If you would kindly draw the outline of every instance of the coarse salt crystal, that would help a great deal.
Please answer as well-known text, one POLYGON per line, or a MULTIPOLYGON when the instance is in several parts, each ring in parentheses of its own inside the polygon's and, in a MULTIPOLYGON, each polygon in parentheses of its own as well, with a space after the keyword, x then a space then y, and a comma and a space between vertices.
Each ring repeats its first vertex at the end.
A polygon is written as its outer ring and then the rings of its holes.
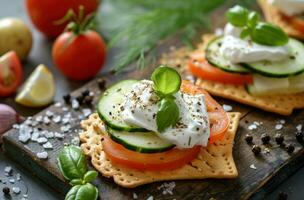
POLYGON ((78 101, 75 99, 73 99, 72 102, 72 108, 76 110, 79 109, 79 105, 80 106, 78 101))
POLYGON ((138 199, 138 197, 136 193, 134 191, 133 193, 133 199, 138 199))
POLYGON ((252 165, 251 163, 250 168, 256 170, 257 169, 255 165, 253 163, 252 165))
POLYGON ((43 148, 46 149, 53 149, 53 145, 49 142, 48 142, 44 144, 43 143, 43 148))
POLYGON ((43 117, 41 116, 37 116, 35 119, 35 121, 40 122, 44 121, 43 120, 43 117))
POLYGON ((11 173, 12 175, 13 170, 11 166, 7 166, 4 168, 4 172, 10 175, 11 173))
POLYGON ((43 144, 47 142, 48 141, 47 138, 43 137, 41 137, 37 139, 37 141, 39 144, 43 144))
POLYGON ((59 115, 56 116, 52 118, 54 119, 52 119, 54 123, 60 123, 61 121, 61 116, 59 115))
POLYGON ((47 159, 48 157, 48 153, 45 151, 41 152, 39 152, 36 154, 39 159, 47 159))
POLYGON ((146 199, 149 200, 154 200, 154 197, 152 196, 150 196, 146 199))
POLYGON ((54 133, 49 131, 46 131, 44 135, 45 137, 49 139, 54 138, 54 133))
POLYGON ((224 104, 223 106, 222 106, 225 111, 227 112, 232 111, 233 107, 229 105, 224 104))
POLYGON ((65 133, 69 131, 70 131, 71 127, 70 125, 68 125, 60 127, 60 130, 65 133))
POLYGON ((252 124, 248 126, 249 131, 250 130, 254 130, 257 129, 257 125, 256 124, 252 124))
POLYGON ((63 139, 64 138, 64 134, 58 133, 60 132, 55 132, 54 134, 55 138, 59 139, 63 139))
POLYGON ((19 181, 21 180, 21 176, 20 173, 17 173, 16 176, 16 180, 19 181))
POLYGON ((282 119, 278 121, 280 122, 278 123, 285 124, 286 121, 283 119, 282 119))
POLYGON ((56 107, 61 107, 63 105, 59 102, 58 102, 53 105, 56 107))
POLYGON ((16 179, 13 178, 9 179, 9 182, 12 184, 16 183, 15 182, 15 180, 16 179))
POLYGON ((275 127, 276 130, 281 130, 283 127, 283 125, 281 124, 276 124, 275 127))
POLYGON ((300 132, 302 131, 302 124, 298 124, 296 127, 297 131, 300 132))
POLYGON ((71 144, 77 146, 79 146, 80 142, 80 141, 79 137, 75 136, 71 141, 71 144))
POLYGON ((13 188, 12 187, 13 193, 18 194, 22 191, 21 190, 19 187, 14 187, 13 188))
POLYGON ((85 117, 87 117, 92 113, 91 109, 83 109, 82 112, 85 117))
POLYGON ((43 121, 44 124, 46 125, 50 124, 51 121, 50 120, 48 116, 44 116, 43 121))

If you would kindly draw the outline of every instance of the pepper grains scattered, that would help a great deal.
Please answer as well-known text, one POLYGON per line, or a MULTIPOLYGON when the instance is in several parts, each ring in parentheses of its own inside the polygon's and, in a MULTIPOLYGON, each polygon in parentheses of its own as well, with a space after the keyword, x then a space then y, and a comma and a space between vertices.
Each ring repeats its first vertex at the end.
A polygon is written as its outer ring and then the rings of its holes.
POLYGON ((275 140, 278 145, 282 145, 284 141, 284 136, 283 138, 282 134, 278 133, 275 135, 275 140))
POLYGON ((301 143, 304 141, 303 138, 303 133, 301 132, 297 132, 295 136, 296 136, 297 141, 301 143))
POLYGON ((285 147, 287 152, 289 153, 293 153, 295 149, 295 147, 291 144, 289 144, 285 147))
POLYGON ((253 144, 252 151, 255 155, 259 155, 261 153, 261 149, 259 145, 254 145, 253 144))
POLYGON ((252 144, 253 138, 250 134, 246 134, 245 139, 245 140, 247 143, 248 144, 252 144))
POLYGON ((261 140, 263 144, 269 144, 271 138, 270 137, 270 136, 264 133, 264 134, 261 135, 261 140))
POLYGON ((104 89, 105 89, 106 84, 106 80, 102 78, 99 78, 97 82, 98 84, 99 89, 103 90, 104 89))
POLYGON ((6 187, 5 186, 2 190, 4 195, 7 195, 5 196, 10 195, 10 188, 6 187))
POLYGON ((71 95, 69 94, 67 94, 63 96, 63 98, 66 104, 70 104, 71 102, 71 95))

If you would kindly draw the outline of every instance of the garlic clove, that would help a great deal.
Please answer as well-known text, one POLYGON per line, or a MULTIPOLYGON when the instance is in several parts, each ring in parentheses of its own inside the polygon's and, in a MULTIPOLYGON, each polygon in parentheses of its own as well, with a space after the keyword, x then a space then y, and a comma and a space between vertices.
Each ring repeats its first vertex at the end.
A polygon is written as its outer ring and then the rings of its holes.
POLYGON ((18 123, 22 121, 22 117, 18 114, 16 112, 13 108, 5 104, 0 104, 0 138, 4 133, 5 132, 11 128, 13 124, 18 123))

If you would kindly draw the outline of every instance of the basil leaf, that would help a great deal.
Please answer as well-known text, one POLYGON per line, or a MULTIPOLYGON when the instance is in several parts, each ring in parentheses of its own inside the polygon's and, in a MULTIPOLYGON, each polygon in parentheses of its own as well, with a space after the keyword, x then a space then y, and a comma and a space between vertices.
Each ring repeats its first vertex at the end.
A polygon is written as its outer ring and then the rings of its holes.
POLYGON ((170 95, 175 93, 178 91, 179 91, 181 84, 181 78, 179 74, 175 69, 168 67, 164 66, 160 66, 154 71, 151 77, 151 79, 154 83, 154 86, 157 93, 160 93, 165 96, 166 95, 170 95))
POLYGON ((76 185, 80 185, 84 182, 83 181, 82 179, 72 179, 74 180, 70 181, 70 184, 74 186, 76 185))
POLYGON ((96 200, 98 197, 98 191, 96 187, 89 183, 88 183, 84 185, 77 185, 71 188, 71 189, 67 194, 65 198, 65 200, 96 200))
POLYGON ((226 13, 226 15, 228 22, 237 27, 242 27, 246 25, 248 18, 248 10, 245 8, 238 5, 235 6, 229 9, 226 13))
POLYGON ((271 46, 282 46, 288 43, 288 39, 289 39, 287 35, 280 27, 273 25, 269 23, 260 22, 253 28, 251 36, 253 41, 259 44, 271 46))
POLYGON ((90 182, 97 178, 98 174, 99 173, 93 170, 90 171, 88 171, 84 176, 84 181, 86 182, 90 182))
POLYGON ((58 160, 58 164, 61 172, 66 179, 69 180, 78 179, 82 179, 87 170, 87 168, 85 160, 85 156, 81 149, 79 147, 73 146, 67 146, 69 147, 64 147, 59 154, 58 160))
POLYGON ((179 109, 177 105, 174 100, 175 99, 169 98, 165 98, 160 101, 157 115, 156 116, 156 120, 159 133, 160 132, 162 132, 167 128, 176 124, 179 119, 179 109))
POLYGON ((240 38, 243 39, 247 37, 249 34, 250 36, 250 29, 246 27, 241 31, 240 36, 240 38))
POLYGON ((257 12, 253 11, 251 12, 250 12, 248 17, 248 21, 247 23, 249 27, 253 27, 256 26, 257 22, 258 24, 259 18, 259 14, 258 16, 257 12))

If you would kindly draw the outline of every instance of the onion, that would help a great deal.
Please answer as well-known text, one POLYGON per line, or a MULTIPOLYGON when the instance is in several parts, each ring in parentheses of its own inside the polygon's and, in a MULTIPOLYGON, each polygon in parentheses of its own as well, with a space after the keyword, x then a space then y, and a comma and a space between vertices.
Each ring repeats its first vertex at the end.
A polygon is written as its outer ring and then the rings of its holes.
POLYGON ((3 133, 11 128, 13 124, 18 123, 21 121, 21 118, 19 114, 17 114, 15 110, 9 106, 4 104, 0 104, 0 138, 3 133))

